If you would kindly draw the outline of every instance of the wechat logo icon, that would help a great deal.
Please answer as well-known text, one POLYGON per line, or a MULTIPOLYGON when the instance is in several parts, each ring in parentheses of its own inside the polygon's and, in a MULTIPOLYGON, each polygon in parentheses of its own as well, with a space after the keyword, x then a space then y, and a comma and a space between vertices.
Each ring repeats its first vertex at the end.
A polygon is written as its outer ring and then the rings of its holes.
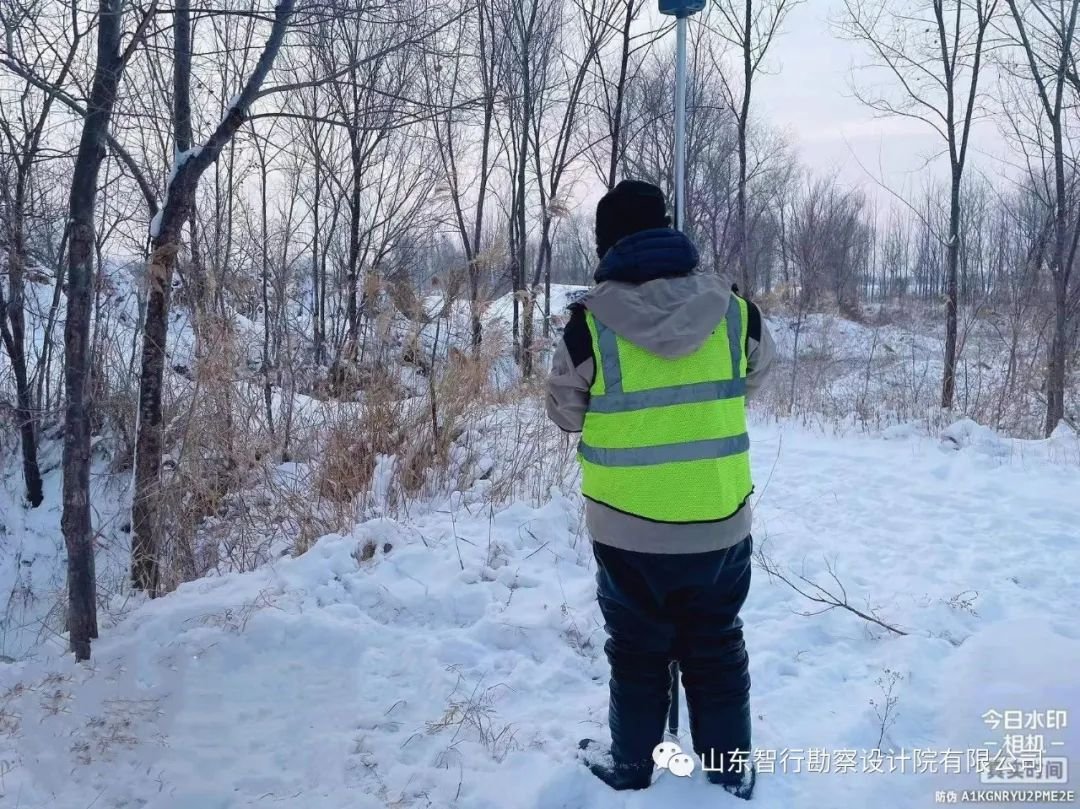
POLYGON ((680 777, 688 777, 693 773, 695 765, 692 757, 684 753, 678 744, 668 741, 659 744, 654 748, 653 755, 654 762, 658 768, 668 770, 674 775, 680 777))

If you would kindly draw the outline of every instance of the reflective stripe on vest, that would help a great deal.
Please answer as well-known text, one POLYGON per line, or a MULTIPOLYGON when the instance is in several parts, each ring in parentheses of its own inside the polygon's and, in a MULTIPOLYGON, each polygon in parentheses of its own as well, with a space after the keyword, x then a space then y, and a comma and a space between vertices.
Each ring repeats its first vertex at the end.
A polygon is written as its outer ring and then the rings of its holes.
POLYGON ((673 462, 680 462, 728 457, 749 451, 749 438, 745 432, 735 437, 694 441, 636 448, 602 449, 580 444, 579 451, 582 457, 589 462, 604 466, 645 466, 673 462))
POLYGON ((583 494, 624 512, 663 522, 698 522, 724 519, 740 509, 752 490, 749 468, 749 440, 745 427, 746 359, 744 349, 747 316, 745 302, 733 295, 721 330, 715 331, 695 353, 680 359, 664 359, 626 341, 588 312, 587 319, 597 357, 597 370, 578 454, 583 467, 583 494), (726 353, 730 363, 715 362, 726 353))

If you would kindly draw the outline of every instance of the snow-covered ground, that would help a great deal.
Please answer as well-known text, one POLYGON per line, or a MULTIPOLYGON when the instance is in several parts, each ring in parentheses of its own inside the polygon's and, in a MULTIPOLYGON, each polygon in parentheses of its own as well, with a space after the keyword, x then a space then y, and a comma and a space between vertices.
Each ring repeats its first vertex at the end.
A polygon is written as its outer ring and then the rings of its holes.
MULTIPOLYGON (((229 557, 211 570, 258 569, 197 580, 150 604, 130 597, 126 584, 130 472, 114 472, 116 431, 99 438, 93 479, 102 634, 90 666, 77 666, 61 654, 65 551, 59 529, 59 445, 55 423, 45 428, 46 505, 24 510, 14 443, 0 448, 0 661, 0 698, 0 807, 238 807, 247 806, 549 809, 735 806, 738 802, 702 781, 664 774, 647 794, 615 795, 589 775, 574 757, 578 738, 605 736, 607 663, 571 449, 527 399, 459 416, 450 469, 409 502, 388 507, 392 459, 383 457, 350 533, 325 537, 304 555, 297 521, 313 517, 290 504, 311 498, 322 447, 298 437, 292 458, 202 524, 204 540, 228 545, 234 528, 257 536, 241 564, 229 557)), ((744 615, 752 664, 756 745, 778 762, 761 777, 756 805, 783 808, 932 806, 938 789, 980 787, 977 775, 935 776, 926 760, 1003 741, 981 718, 989 711, 1080 711, 1080 587, 1080 442, 1067 426, 1048 441, 1012 441, 967 419, 951 424, 936 404, 942 344, 935 324, 872 325, 816 313, 801 323, 777 311, 769 319, 781 353, 778 371, 757 412, 754 452, 757 482, 757 578, 744 615), (875 749, 922 754, 922 772, 864 773, 864 756, 875 749), (818 585, 878 623, 810 601, 780 577, 813 596, 818 585), (847 755, 856 755, 855 772, 837 772, 847 755)), ((1020 434, 1036 434, 1041 423, 1039 392, 1020 367, 1006 385, 1007 333, 990 321, 971 328, 959 370, 958 410, 1020 434)), ((387 355, 366 359, 399 367, 401 391, 422 407, 428 379, 403 358, 407 345, 438 359, 469 347, 468 307, 443 307, 437 294, 423 301, 432 323, 392 314, 380 333, 387 355)), ((109 277, 107 368, 128 368, 137 324, 137 288, 119 270, 109 277)), ((190 397, 194 339, 180 308, 170 324, 169 397, 190 397)), ((257 394, 261 323, 235 315, 237 370, 257 394)), ((294 393, 290 405, 300 437, 354 407, 294 393)), ((484 312, 485 345, 508 348, 513 303, 504 295, 484 312)), ((520 373, 507 351, 492 362, 492 387, 504 394, 519 387, 520 373)), ((1075 729, 1046 734, 1051 753, 1080 757, 1075 729)), ((550 309, 557 317, 580 288, 555 285, 550 309)), ((48 309, 52 287, 35 291, 38 309, 48 309)), ((548 352, 535 320, 539 367, 548 352)), ((283 410, 289 395, 278 388, 273 407, 283 410)))
MULTIPOLYGON (((0 666, 0 805, 22 809, 294 807, 460 807, 464 809, 662 809, 742 805, 701 778, 663 774, 646 793, 614 794, 589 774, 574 757, 580 737, 605 737, 607 672, 590 549, 572 479, 503 508, 492 504, 496 475, 452 496, 411 508, 407 519, 378 518, 318 542, 309 552, 253 571, 191 582, 165 598, 139 605, 97 641, 88 667, 51 655, 47 643, 35 659, 0 666)), ((752 668, 755 745, 778 756, 774 773, 761 775, 754 805, 769 809, 932 806, 938 789, 979 787, 978 776, 896 772, 840 772, 809 750, 964 751, 1004 739, 982 719, 986 712, 1066 710, 1072 723, 1080 722, 1080 587, 1080 441, 1066 429, 1047 442, 1012 442, 962 422, 942 441, 902 427, 879 437, 823 434, 784 422, 755 425, 753 452, 758 485, 756 543, 761 559, 798 585, 800 575, 836 593, 843 587, 850 605, 907 634, 900 635, 839 608, 826 612, 759 567, 744 615, 752 668)), ((1080 738, 1071 726, 1044 734, 1051 748, 1080 768, 1080 738)))

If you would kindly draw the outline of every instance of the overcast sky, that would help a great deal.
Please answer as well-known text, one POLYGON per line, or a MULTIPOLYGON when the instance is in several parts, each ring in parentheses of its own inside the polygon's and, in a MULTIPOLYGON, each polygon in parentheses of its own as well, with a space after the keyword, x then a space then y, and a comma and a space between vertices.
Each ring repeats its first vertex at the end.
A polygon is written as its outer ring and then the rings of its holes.
MULTIPOLYGON (((940 159, 928 166, 926 161, 941 153, 944 143, 927 124, 907 118, 881 118, 851 96, 852 69, 868 64, 869 53, 862 44, 839 38, 830 23, 843 9, 843 0, 807 0, 793 9, 767 60, 768 74, 762 76, 754 91, 752 117, 785 134, 803 164, 819 175, 835 171, 844 183, 862 186, 883 209, 899 203, 881 185, 882 181, 894 192, 915 200, 931 176, 946 176, 948 162, 940 159)), ((978 122, 972 137, 971 168, 1001 172, 1002 166, 992 155, 1002 156, 1005 143, 994 120, 978 122)), ((660 25, 661 17, 652 10, 645 24, 660 25)), ((864 87, 869 75, 865 70, 858 74, 864 87)), ((595 188, 591 196, 600 197, 603 188, 595 188)), ((668 35, 674 48, 674 32, 668 35)))
MULTIPOLYGON (((759 118, 787 133, 804 163, 819 172, 835 169, 845 181, 864 184, 876 196, 889 197, 877 187, 876 178, 881 178, 895 191, 908 193, 922 189, 927 173, 926 160, 942 150, 941 138, 924 123, 906 118, 880 118, 851 96, 851 70, 867 63, 869 54, 862 45, 839 38, 828 22, 843 9, 842 0, 809 0, 792 11, 782 35, 770 52, 771 74, 763 78, 754 100, 759 118)), ((1005 143, 994 121, 985 119, 977 124, 972 136, 973 164, 983 170, 1002 170, 992 155, 1001 155, 1005 143)), ((939 161, 929 169, 939 176, 948 166, 939 161)))

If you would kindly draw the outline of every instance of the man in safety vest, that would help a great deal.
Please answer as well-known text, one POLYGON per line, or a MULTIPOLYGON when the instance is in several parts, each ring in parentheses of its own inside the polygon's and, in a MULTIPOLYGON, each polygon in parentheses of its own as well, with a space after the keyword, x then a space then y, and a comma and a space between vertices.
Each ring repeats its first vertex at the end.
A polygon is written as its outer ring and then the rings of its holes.
POLYGON ((598 597, 609 637, 605 647, 611 668, 609 722, 613 745, 599 755, 593 741, 582 742, 591 771, 617 790, 649 787, 654 769, 653 750, 661 743, 670 699, 669 661, 679 661, 688 703, 693 744, 711 781, 746 799, 753 791, 748 663, 739 613, 748 592, 751 574, 751 475, 745 401, 762 385, 776 351, 758 307, 733 292, 730 279, 699 270, 699 255, 687 236, 671 228, 662 191, 646 182, 623 181, 602 198, 596 210, 597 286, 574 306, 555 355, 548 385, 547 410, 551 419, 566 432, 581 433, 579 451, 586 516, 598 569, 598 597))

